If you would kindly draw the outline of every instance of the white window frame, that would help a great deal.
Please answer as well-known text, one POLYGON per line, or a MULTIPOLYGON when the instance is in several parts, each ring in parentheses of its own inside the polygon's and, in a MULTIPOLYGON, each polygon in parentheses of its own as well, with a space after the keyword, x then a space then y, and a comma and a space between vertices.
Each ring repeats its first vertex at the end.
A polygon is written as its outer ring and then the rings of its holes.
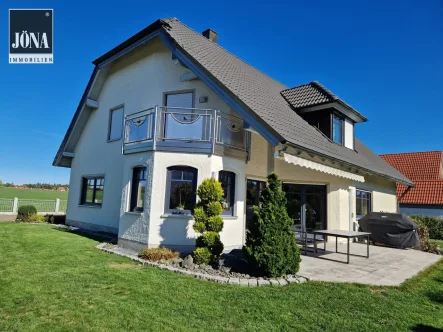
POLYGON ((117 106, 110 109, 109 111, 108 130, 107 138, 107 142, 112 142, 119 141, 122 139, 124 126, 124 105, 122 104, 117 106), (120 121, 121 121, 121 127, 120 134, 118 138, 112 138, 111 140, 111 133, 112 127, 113 113, 121 110, 122 114, 120 121))

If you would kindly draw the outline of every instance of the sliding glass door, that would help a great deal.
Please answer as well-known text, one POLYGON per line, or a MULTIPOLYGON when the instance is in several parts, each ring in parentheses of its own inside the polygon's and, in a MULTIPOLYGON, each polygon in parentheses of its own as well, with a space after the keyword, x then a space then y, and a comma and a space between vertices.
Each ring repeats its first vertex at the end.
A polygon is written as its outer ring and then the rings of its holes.
POLYGON ((289 216, 293 219, 294 223, 292 228, 298 238, 299 232, 310 232, 313 230, 326 229, 326 186, 322 185, 307 185, 283 183, 283 190, 286 194, 287 200, 287 209, 289 216))

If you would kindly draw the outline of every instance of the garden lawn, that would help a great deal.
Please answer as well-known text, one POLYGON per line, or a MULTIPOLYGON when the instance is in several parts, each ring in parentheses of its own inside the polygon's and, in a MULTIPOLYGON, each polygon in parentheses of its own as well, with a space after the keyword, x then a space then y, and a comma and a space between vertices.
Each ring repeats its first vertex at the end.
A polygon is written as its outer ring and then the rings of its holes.
POLYGON ((48 200, 54 200, 58 198, 62 200, 67 200, 68 192, 63 192, 52 190, 25 189, 19 188, 0 187, 0 198, 10 199, 16 197, 20 199, 25 199, 48 200))
POLYGON ((430 242, 438 244, 440 246, 440 250, 443 255, 443 240, 430 240, 430 242))
POLYGON ((140 266, 128 259, 105 253, 93 248, 99 242, 45 225, 35 225, 0 223, 0 331, 114 331, 135 330, 140 331, 225 330, 272 331, 296 330, 302 331, 404 331, 412 329, 420 331, 432 328, 443 328, 443 265, 442 261, 399 287, 374 287, 352 284, 311 282, 280 287, 263 287, 251 288, 207 282, 151 267, 140 266))

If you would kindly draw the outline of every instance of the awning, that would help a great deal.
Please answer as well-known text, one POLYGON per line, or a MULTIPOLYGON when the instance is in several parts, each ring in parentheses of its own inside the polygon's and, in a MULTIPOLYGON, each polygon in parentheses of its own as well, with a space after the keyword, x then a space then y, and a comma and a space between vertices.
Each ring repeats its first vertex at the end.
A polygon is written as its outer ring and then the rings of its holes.
POLYGON ((355 174, 345 171, 328 166, 312 161, 292 155, 287 153, 283 153, 283 158, 286 162, 303 167, 315 170, 321 172, 348 179, 359 182, 366 182, 363 176, 355 174))

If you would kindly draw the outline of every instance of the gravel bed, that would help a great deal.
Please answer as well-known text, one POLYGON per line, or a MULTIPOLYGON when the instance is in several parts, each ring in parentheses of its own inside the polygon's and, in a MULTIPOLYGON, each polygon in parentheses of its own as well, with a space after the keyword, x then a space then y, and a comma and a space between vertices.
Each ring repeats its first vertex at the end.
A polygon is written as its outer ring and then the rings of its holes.
POLYGON ((184 258, 178 258, 174 260, 163 260, 156 262, 148 261, 138 257, 138 253, 134 251, 111 244, 107 243, 102 243, 96 246, 96 248, 106 252, 122 256, 127 257, 144 265, 155 266, 159 268, 182 274, 193 276, 198 279, 211 281, 221 283, 226 283, 250 287, 269 285, 276 286, 283 286, 292 283, 302 283, 309 279, 299 275, 288 275, 284 277, 274 278, 259 277, 248 274, 247 268, 247 264, 242 255, 241 250, 234 250, 228 254, 223 254, 217 264, 211 265, 198 265, 193 263, 192 256, 187 256, 184 258))

